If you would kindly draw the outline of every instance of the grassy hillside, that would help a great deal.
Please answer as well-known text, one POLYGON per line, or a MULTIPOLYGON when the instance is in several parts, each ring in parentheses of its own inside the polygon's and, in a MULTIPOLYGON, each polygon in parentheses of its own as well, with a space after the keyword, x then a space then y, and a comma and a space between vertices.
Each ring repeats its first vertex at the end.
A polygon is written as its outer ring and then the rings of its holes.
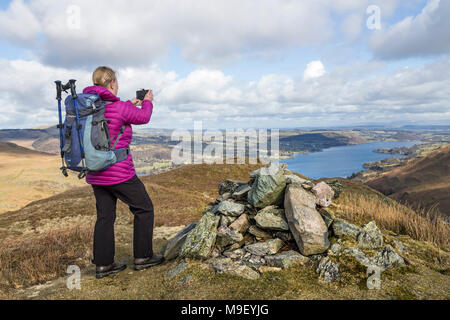
MULTIPOLYGON (((435 230, 431 222, 421 221, 422 233, 416 233, 407 227, 404 220, 386 219, 382 214, 390 209, 390 217, 413 215, 412 211, 364 185, 342 179, 343 191, 330 209, 337 215, 358 223, 374 219, 384 230, 385 237, 390 241, 401 240, 408 250, 403 256, 408 262, 407 266, 382 273, 382 290, 368 290, 366 286, 367 272, 354 264, 342 270, 343 280, 335 284, 319 283, 313 268, 298 265, 282 272, 267 272, 257 281, 244 280, 227 275, 220 275, 196 261, 190 261, 187 270, 170 279, 167 273, 179 263, 175 260, 139 273, 129 269, 118 275, 99 280, 94 279, 94 266, 90 264, 92 252, 92 231, 95 220, 95 204, 90 186, 78 188, 49 198, 34 202, 19 210, 0 215, 0 298, 93 299, 364 299, 389 299, 450 298, 449 265, 449 255, 445 246, 419 240, 435 230), (57 278, 65 275, 65 269, 70 263, 82 267, 82 290, 69 291, 65 285, 65 278, 57 278), (356 210, 355 204, 359 205, 361 210, 356 210), (388 226, 395 230, 387 230, 388 226)), ((249 174, 257 165, 203 165, 184 166, 168 172, 142 178, 155 206, 155 251, 160 252, 170 238, 180 230, 180 226, 199 219, 206 204, 217 197, 217 184, 225 179, 248 180, 249 174)), ((127 263, 132 262, 132 217, 124 203, 118 203, 116 226, 116 258, 127 263)), ((438 231, 448 236, 448 228, 438 231)))
POLYGON ((0 214, 12 210, 16 210, 33 201, 45 198, 75 187, 84 185, 84 182, 79 180, 74 173, 70 173, 70 177, 66 178, 60 173, 61 161, 60 156, 40 152, 19 146, 13 143, 5 142, 0 142, 0 214))
POLYGON ((417 207, 423 207, 427 209, 435 207, 441 212, 450 217, 450 147, 448 145, 428 154, 422 158, 409 162, 405 165, 388 172, 377 178, 368 182, 367 185, 398 201, 408 203, 417 207))

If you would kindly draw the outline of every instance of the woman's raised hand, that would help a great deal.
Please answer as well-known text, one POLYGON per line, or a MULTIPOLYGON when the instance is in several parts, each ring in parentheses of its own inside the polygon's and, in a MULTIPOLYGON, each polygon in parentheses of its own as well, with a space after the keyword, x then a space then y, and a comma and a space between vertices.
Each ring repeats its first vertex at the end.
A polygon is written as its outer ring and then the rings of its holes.
POLYGON ((152 90, 149 90, 146 95, 145 94, 144 100, 148 100, 153 101, 153 94, 152 90))
POLYGON ((131 98, 131 102, 136 106, 137 106, 141 105, 142 101, 136 98, 133 98, 132 100, 131 98))

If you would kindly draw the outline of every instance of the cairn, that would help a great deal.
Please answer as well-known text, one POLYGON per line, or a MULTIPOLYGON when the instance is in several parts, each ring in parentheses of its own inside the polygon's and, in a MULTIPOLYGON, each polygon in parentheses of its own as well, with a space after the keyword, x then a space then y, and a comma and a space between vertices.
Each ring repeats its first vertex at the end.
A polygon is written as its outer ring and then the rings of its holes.
POLYGON ((343 187, 339 181, 313 183, 294 174, 286 169, 286 165, 271 163, 266 166, 252 172, 248 182, 231 180, 222 181, 218 186, 219 196, 215 202, 208 204, 201 219, 195 223, 191 223, 168 243, 164 255, 166 260, 190 258, 203 260, 219 273, 223 272, 249 279, 258 279, 262 272, 280 270, 299 264, 314 267, 322 281, 331 282, 339 280, 339 263, 333 262, 333 256, 347 255, 353 257, 364 266, 384 270, 397 264, 402 265, 405 261, 389 246, 383 247, 383 236, 373 220, 361 227, 335 217, 327 208, 331 205, 334 198, 338 197, 343 187), (366 256, 364 249, 378 250, 374 257, 366 256), (355 246, 345 246, 342 239, 354 239, 355 246))

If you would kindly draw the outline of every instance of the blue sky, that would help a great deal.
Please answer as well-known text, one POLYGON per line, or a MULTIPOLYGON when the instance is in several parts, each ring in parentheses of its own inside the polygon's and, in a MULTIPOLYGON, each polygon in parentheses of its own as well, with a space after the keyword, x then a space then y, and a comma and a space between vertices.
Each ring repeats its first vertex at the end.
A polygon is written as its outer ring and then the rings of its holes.
POLYGON ((168 0, 163 2, 130 0, 126 2, 90 1, 83 0, 50 2, 42 0, 0 0, 0 64, 4 71, 0 79, 0 128, 31 127, 54 123, 56 119, 54 106, 53 80, 75 78, 79 80, 79 88, 89 85, 91 73, 96 66, 106 64, 118 71, 121 99, 131 98, 137 88, 151 87, 156 91, 155 112, 150 127, 192 127, 194 121, 202 120, 205 127, 257 127, 346 126, 368 124, 446 124, 450 120, 448 76, 450 72, 449 22, 450 6, 447 1, 431 0, 381 0, 375 1, 328 0, 310 1, 268 0, 241 2, 236 0, 211 2, 203 0, 193 2, 168 0), (365 23, 370 16, 366 11, 369 5, 376 5, 380 10, 381 30, 369 30, 365 23))

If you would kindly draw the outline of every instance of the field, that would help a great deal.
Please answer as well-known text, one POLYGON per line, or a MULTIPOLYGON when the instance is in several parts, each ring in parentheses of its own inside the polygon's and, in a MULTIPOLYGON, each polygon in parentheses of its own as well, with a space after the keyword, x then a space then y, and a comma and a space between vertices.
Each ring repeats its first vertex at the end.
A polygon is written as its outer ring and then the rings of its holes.
POLYGON ((73 172, 67 179, 62 175, 59 169, 61 166, 61 158, 55 155, 42 153, 23 148, 16 145, 0 142, 0 214, 12 210, 16 210, 24 206, 33 201, 41 199, 57 194, 75 187, 85 186, 84 180, 79 180, 73 172))

